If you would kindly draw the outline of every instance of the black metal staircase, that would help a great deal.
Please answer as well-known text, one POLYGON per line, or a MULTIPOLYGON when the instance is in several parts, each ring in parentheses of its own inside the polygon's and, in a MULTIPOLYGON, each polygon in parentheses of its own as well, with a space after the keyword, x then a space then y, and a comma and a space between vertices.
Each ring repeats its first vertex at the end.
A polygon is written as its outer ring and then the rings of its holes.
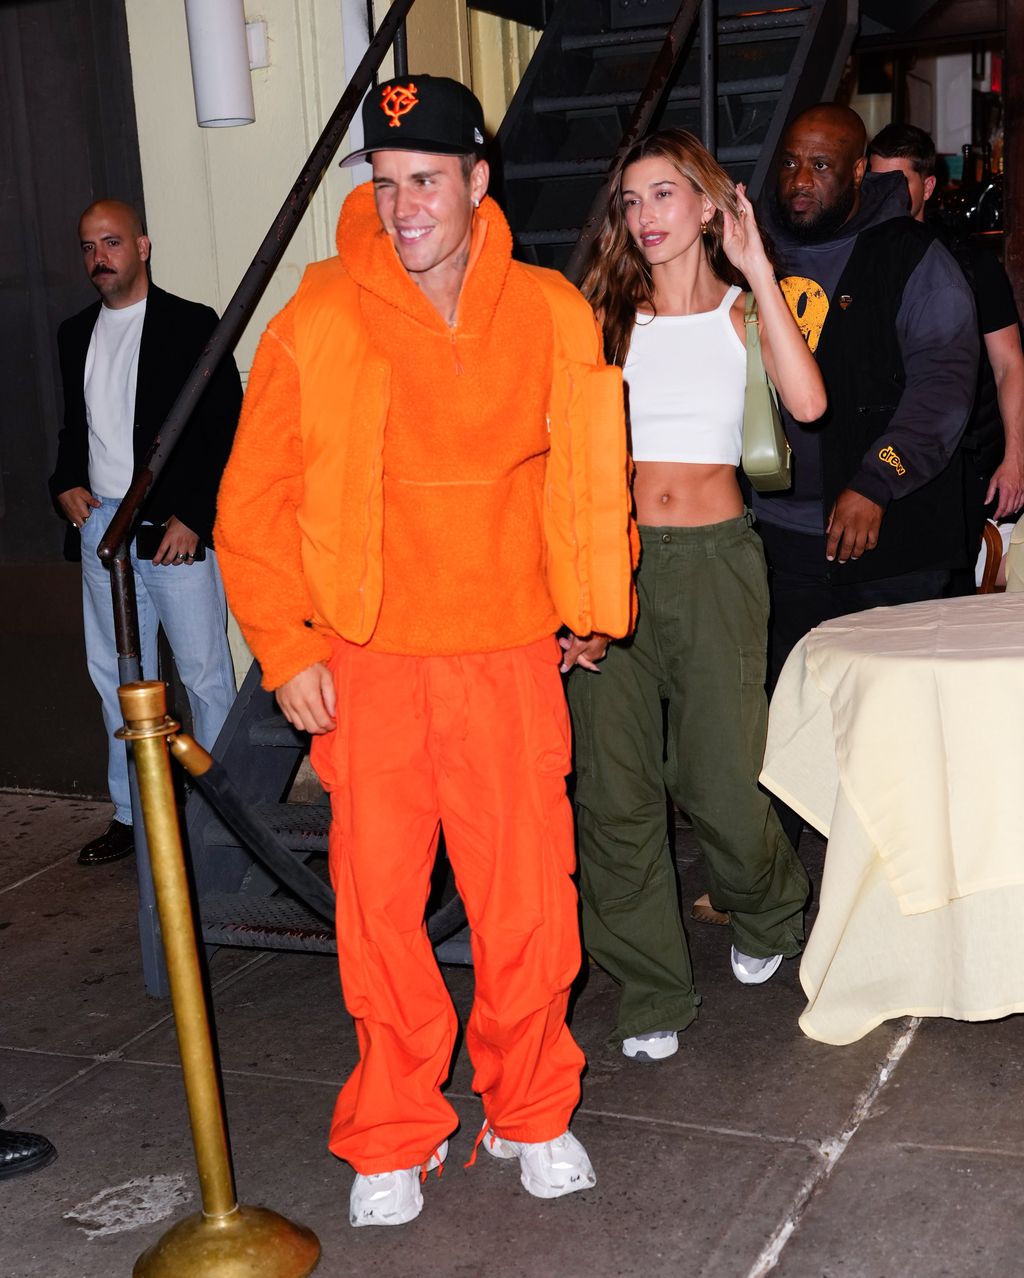
MULTIPOLYGON (((494 142, 499 191, 522 257, 542 265, 563 269, 633 111, 648 88, 648 78, 679 3, 675 0, 559 0, 494 142)), ((770 167, 787 120, 804 108, 833 96, 856 30, 857 0, 718 0, 713 24, 715 47, 706 46, 697 27, 666 83, 651 127, 679 126, 705 138, 709 121, 717 156, 736 181, 745 181, 756 196, 770 167), (702 64, 705 124, 702 128, 702 64)))
MULTIPOLYGON (((553 14, 496 139, 492 189, 507 210, 521 257, 545 265, 563 268, 641 98, 658 100, 653 126, 672 124, 718 138, 718 155, 736 180, 746 181, 756 193, 769 169, 787 120, 802 108, 833 95, 856 29, 857 0, 719 0, 699 28, 715 38, 702 41, 696 22, 677 59, 656 63, 670 26, 685 9, 697 13, 691 0, 554 0, 553 14), (650 80, 654 65, 668 66, 663 84, 650 80)), ((196 788, 187 803, 186 824, 203 937, 206 944, 323 952, 336 950, 333 929, 320 912, 281 889, 279 881, 256 861, 196 788)), ((311 802, 293 802, 290 791, 309 742, 290 728, 259 683, 259 668, 252 666, 214 750, 244 801, 290 851, 324 878, 330 808, 322 793, 311 802)), ((468 934, 453 887, 440 876, 427 926, 441 962, 470 962, 468 934)))

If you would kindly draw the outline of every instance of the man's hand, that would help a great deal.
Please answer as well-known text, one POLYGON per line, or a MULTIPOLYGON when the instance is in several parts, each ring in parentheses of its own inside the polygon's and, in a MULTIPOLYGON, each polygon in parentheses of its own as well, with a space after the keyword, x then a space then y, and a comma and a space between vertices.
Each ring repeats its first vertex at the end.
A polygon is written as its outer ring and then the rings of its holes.
POLYGON ((601 673, 596 663, 603 659, 611 642, 609 636, 594 634, 583 638, 572 635, 565 637, 559 637, 558 642, 563 651, 563 659, 559 669, 563 673, 567 672, 576 664, 592 672, 601 673))
POLYGON ((1024 457, 1015 459, 1005 457, 992 476, 986 493, 985 504, 992 503, 998 492, 998 502, 991 516, 996 521, 1014 513, 1024 507, 1024 457))
POLYGON ((320 661, 291 678, 277 689, 275 694, 282 711, 290 724, 297 729, 317 735, 333 730, 336 725, 336 695, 333 679, 327 667, 320 661))
POLYGON ((91 509, 100 507, 100 502, 85 488, 80 486, 68 490, 58 495, 57 500, 64 514, 75 527, 80 529, 89 517, 91 509))
POLYGON ((863 553, 876 547, 884 510, 878 504, 850 489, 845 489, 839 495, 831 511, 826 529, 827 535, 826 558, 831 562, 838 558, 840 563, 845 563, 848 559, 857 560, 863 553))
POLYGON ((198 536, 175 516, 171 517, 164 526, 164 535, 153 557, 153 565, 190 566, 194 561, 194 555, 199 542, 198 536))

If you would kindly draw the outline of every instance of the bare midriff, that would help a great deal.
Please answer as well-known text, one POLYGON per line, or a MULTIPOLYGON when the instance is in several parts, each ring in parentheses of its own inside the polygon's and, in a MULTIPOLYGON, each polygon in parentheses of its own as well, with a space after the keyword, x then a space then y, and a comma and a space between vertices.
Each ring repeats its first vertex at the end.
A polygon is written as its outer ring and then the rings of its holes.
POLYGON ((718 523, 742 515, 744 506, 737 479, 736 467, 726 464, 663 462, 636 462, 633 488, 637 524, 655 526, 694 527, 718 523))

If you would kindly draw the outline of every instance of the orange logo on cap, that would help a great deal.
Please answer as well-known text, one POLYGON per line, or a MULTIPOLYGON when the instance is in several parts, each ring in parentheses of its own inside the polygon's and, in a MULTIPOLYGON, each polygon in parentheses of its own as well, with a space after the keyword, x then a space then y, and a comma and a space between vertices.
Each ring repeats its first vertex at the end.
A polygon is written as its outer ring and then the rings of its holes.
POLYGON ((407 87, 391 86, 386 88, 383 92, 380 105, 381 109, 390 119, 390 127, 400 127, 401 123, 400 117, 407 113, 419 103, 417 86, 411 82, 407 87))

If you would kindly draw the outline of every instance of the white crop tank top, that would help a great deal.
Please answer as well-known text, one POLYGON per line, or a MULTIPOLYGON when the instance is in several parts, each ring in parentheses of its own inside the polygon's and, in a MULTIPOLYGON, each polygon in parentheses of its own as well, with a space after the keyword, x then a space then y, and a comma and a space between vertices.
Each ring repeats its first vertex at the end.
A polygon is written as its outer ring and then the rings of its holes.
POLYGON ((715 311, 683 316, 637 315, 623 372, 627 386, 633 460, 738 465, 740 461, 747 356, 734 328, 729 311, 741 289, 732 285, 715 311))

